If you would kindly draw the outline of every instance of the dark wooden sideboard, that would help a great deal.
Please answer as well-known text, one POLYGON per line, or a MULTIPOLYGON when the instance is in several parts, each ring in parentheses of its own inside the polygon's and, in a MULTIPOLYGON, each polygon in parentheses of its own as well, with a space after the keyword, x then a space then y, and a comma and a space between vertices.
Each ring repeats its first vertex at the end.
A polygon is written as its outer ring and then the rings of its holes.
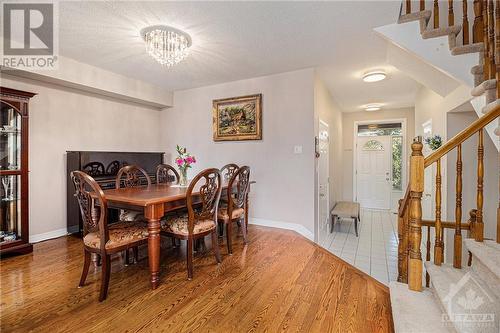
MULTIPOLYGON (((82 222, 78 205, 74 195, 74 186, 70 177, 71 172, 77 170, 84 171, 94 178, 103 190, 115 187, 115 181, 118 170, 125 165, 137 165, 143 168, 155 183, 156 179, 156 167, 164 161, 164 153, 160 152, 113 152, 91 151, 67 151, 67 229, 68 233, 73 234, 77 233, 82 234, 83 230, 82 222)), ((118 212, 115 210, 110 210, 109 215, 109 220, 118 219, 118 212)), ((143 182, 146 183, 145 177, 143 182)))

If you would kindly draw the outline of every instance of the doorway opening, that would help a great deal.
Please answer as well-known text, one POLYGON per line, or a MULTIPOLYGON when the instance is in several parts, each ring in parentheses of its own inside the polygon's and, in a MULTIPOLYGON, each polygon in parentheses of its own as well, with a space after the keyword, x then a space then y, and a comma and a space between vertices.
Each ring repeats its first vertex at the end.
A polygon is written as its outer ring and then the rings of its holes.
POLYGON ((326 122, 319 120, 318 151, 319 155, 318 160, 318 218, 319 222, 318 243, 323 246, 325 241, 328 237, 328 230, 330 207, 330 175, 332 170, 330 170, 331 166, 329 162, 330 144, 330 139, 329 126, 326 122))
POLYGON ((406 134, 406 122, 403 118, 399 120, 392 120, 361 122, 355 123, 354 139, 355 145, 354 159, 353 200, 360 203, 362 208, 382 210, 395 210, 397 206, 397 200, 402 197, 403 186, 406 176, 405 142, 406 134))

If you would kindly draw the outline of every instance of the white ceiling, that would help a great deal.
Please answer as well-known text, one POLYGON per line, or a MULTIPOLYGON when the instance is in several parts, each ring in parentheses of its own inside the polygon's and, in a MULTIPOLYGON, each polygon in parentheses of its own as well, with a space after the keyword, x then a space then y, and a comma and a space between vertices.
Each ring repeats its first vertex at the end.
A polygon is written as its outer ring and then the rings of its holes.
POLYGON ((320 74, 334 97, 344 111, 358 111, 361 105, 374 102, 385 103, 388 108, 412 106, 418 84, 386 63, 386 42, 373 33, 372 28, 396 22, 400 4, 396 1, 274 2, 96 2, 77 1, 73 2, 60 2, 60 53, 65 56, 127 76, 159 85, 170 91, 180 90, 311 67, 318 67, 320 74), (163 68, 147 55, 139 31, 144 27, 156 24, 166 24, 185 31, 191 35, 193 42, 191 54, 185 61, 172 68, 163 68), (361 81, 361 76, 366 70, 384 68, 389 72, 389 79, 370 85, 361 81))

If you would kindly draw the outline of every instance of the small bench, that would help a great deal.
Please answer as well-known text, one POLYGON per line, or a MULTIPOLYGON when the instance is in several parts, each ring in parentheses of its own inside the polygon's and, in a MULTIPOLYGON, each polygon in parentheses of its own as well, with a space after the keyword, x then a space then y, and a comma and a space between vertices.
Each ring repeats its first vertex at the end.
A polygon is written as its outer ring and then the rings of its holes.
POLYGON ((331 211, 330 233, 334 232, 333 231, 335 221, 339 218, 350 218, 354 219, 356 236, 358 237, 358 223, 360 220, 360 205, 356 202, 351 202, 341 201, 337 202, 331 211))

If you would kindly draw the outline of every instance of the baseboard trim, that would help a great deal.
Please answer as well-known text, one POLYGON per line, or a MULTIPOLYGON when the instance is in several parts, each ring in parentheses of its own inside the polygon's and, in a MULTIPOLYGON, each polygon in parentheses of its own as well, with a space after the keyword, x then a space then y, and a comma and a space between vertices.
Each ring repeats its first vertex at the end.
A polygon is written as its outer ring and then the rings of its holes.
POLYGON ((67 235, 68 233, 66 228, 61 228, 63 229, 59 229, 44 233, 32 235, 30 235, 29 240, 30 243, 36 243, 47 240, 67 235))
POLYGON ((250 218, 248 223, 261 226, 277 228, 289 230, 292 230, 312 241, 314 241, 314 234, 306 228, 300 224, 284 222, 264 219, 258 218, 250 218))

